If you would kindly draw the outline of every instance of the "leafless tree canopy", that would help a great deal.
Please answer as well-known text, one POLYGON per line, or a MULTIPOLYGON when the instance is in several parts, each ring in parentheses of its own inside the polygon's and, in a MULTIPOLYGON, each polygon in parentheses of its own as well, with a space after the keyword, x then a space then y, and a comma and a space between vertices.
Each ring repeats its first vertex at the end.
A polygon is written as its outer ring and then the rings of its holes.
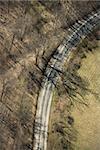
MULTIPOLYGON (((0 2, 0 150, 28 150, 32 149, 33 145, 33 130, 35 110, 36 110, 37 98, 43 77, 45 68, 53 53, 57 47, 61 42, 67 33, 67 28, 77 20, 94 10, 99 6, 99 2, 93 1, 65 1, 61 0, 55 1, 36 0, 32 1, 1 1, 0 2)), ((63 85, 69 96, 71 95, 74 97, 75 88, 79 87, 85 88, 83 82, 80 77, 78 77, 76 73, 73 79, 73 72, 68 71, 70 72, 64 76, 64 80, 62 80, 63 85), (64 81, 69 78, 70 79, 68 83, 64 81)), ((55 125, 55 130, 63 135, 62 127, 59 125, 55 125)), ((80 67, 77 63, 76 68, 80 67)), ((66 147, 66 144, 62 144, 66 147)), ((63 143, 66 141, 61 141, 63 143)))

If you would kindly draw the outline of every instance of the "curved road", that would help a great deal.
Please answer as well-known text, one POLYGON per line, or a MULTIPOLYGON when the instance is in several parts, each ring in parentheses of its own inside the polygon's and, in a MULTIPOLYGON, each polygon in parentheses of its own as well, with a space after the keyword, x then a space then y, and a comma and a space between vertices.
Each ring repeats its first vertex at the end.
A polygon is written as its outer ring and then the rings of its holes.
POLYGON ((54 85, 55 85, 60 71, 61 71, 64 60, 68 58, 67 57, 69 54, 72 48, 76 46, 79 42, 81 38, 86 37, 94 28, 100 24, 100 10, 98 10, 98 11, 87 16, 88 17, 84 20, 79 21, 72 26, 69 30, 71 31, 71 33, 63 42, 57 49, 53 56, 48 64, 47 68, 45 72, 45 77, 43 81, 42 86, 38 100, 37 110, 36 114, 34 132, 34 150, 46 150, 47 148, 48 127, 49 117, 51 104, 54 87, 54 85))

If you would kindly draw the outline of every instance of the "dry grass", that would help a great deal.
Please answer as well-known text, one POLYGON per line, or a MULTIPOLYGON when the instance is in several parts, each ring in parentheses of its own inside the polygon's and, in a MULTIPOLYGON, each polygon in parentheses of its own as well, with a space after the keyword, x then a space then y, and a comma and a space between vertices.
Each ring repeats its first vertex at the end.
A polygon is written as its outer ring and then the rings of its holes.
POLYGON ((80 107, 80 111, 78 108, 74 108, 72 112, 72 114, 75 120, 75 128, 77 129, 78 133, 77 141, 77 145, 75 149, 76 150, 99 150, 100 148, 100 139, 99 141, 100 133, 100 97, 100 66, 99 68, 100 62, 100 42, 98 42, 98 46, 99 46, 93 53, 89 53, 87 56, 87 59, 83 61, 81 69, 79 71, 80 76, 83 78, 87 78, 90 84, 89 87, 95 93, 97 93, 97 95, 96 95, 89 93, 88 94, 88 95, 84 97, 88 100, 89 106, 88 108, 83 109, 81 105, 80 107))

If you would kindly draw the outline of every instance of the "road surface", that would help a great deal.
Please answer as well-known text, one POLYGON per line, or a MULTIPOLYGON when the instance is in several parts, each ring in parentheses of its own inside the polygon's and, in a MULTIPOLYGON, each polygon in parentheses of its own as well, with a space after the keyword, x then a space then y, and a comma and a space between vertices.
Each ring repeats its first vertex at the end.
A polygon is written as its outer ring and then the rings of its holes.
POLYGON ((34 134, 34 145, 33 149, 36 150, 46 150, 47 148, 48 127, 49 117, 51 104, 53 92, 57 79, 58 75, 62 68, 64 60, 68 58, 67 57, 70 53, 71 49, 76 46, 79 43, 80 39, 84 37, 85 38, 89 33, 93 31, 93 30, 96 26, 100 25, 100 10, 98 10, 98 11, 87 16, 88 17, 84 19, 80 21, 79 21, 72 26, 69 30, 71 31, 71 33, 63 42, 57 49, 53 56, 48 64, 47 68, 45 72, 45 76, 43 81, 41 90, 39 95, 37 108, 35 121, 34 134))

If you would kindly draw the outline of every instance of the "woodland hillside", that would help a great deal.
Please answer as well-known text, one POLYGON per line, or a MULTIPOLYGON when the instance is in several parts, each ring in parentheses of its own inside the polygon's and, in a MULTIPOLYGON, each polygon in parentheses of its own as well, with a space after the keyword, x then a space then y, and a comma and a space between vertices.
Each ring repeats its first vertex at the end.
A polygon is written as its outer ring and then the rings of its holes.
POLYGON ((14 0, 10 1, 1 1, 0 2, 0 150, 33 150, 33 144, 34 120, 36 111, 37 99, 41 85, 41 82, 43 78, 43 74, 45 70, 47 64, 50 59, 53 52, 67 35, 68 33, 67 29, 76 21, 84 17, 91 12, 97 10, 100 4, 100 1, 88 1, 60 0, 55 1, 53 0, 48 1, 42 0, 18 1, 14 0))

